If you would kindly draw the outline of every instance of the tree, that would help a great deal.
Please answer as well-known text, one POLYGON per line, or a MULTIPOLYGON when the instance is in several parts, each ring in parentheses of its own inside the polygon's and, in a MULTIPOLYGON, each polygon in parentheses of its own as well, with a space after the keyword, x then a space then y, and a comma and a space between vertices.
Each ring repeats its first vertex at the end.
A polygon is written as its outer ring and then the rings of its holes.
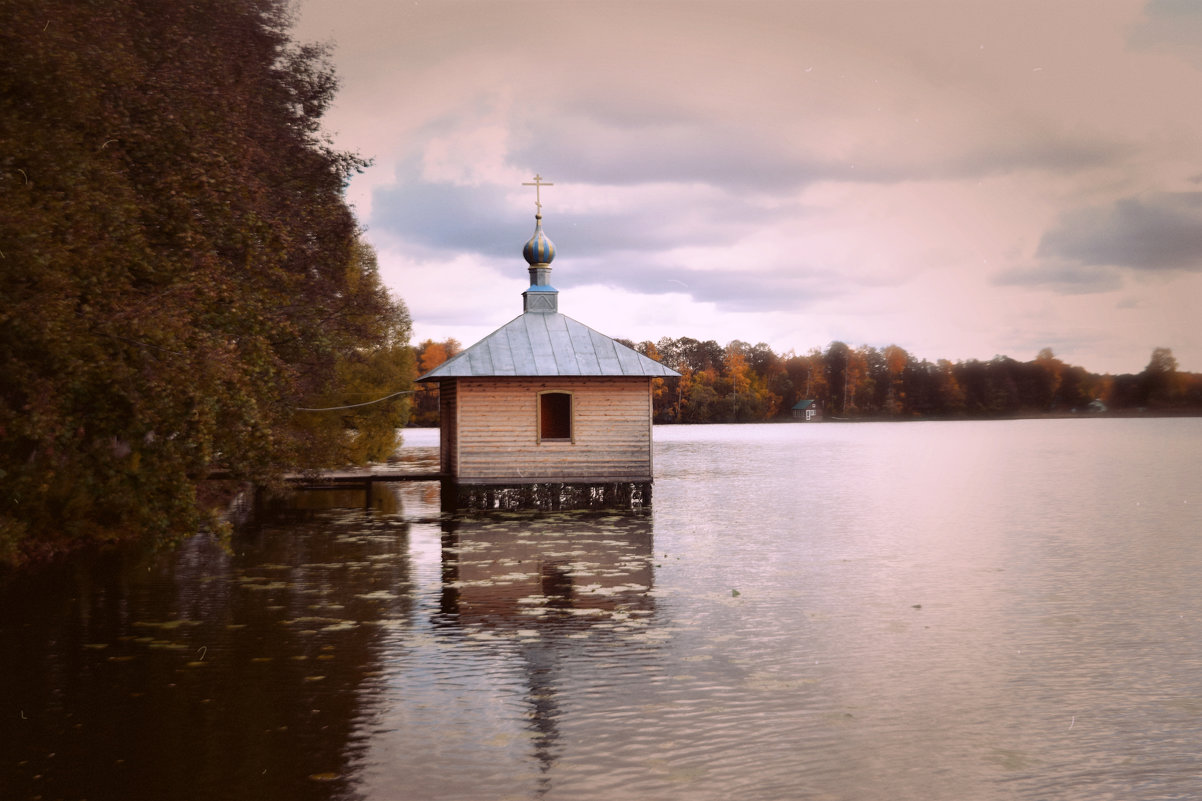
MULTIPOLYGON (((410 323, 407 311, 398 304, 390 315, 373 319, 374 329, 356 347, 339 352, 322 392, 309 398, 308 405, 293 418, 292 436, 303 444, 294 463, 297 467, 308 468, 382 461, 395 452, 399 444, 397 433, 408 421, 412 405, 409 389, 415 376, 413 352, 408 343, 410 323)), ((361 243, 354 249, 355 259, 349 268, 354 276, 350 283, 357 284, 366 276, 375 276, 377 269, 374 253, 361 243)), ((379 290, 379 284, 373 280, 367 283, 379 290)))
POLYGON ((744 350, 740 345, 746 345, 736 340, 728 346, 726 356, 724 360, 724 371, 730 386, 730 399, 732 406, 730 413, 730 419, 737 422, 742 419, 741 412, 750 412, 748 405, 751 400, 750 396, 752 384, 751 370, 743 354, 744 350))
POLYGON ((791 356, 785 360, 784 366, 792 392, 784 398, 782 406, 784 411, 788 413, 798 400, 817 400, 822 408, 829 408, 830 401, 827 380, 828 370, 822 354, 816 347, 805 356, 791 356))
POLYGON ((942 359, 937 362, 937 388, 938 406, 943 413, 959 414, 965 409, 967 396, 966 392, 957 376, 956 367, 948 360, 942 359))
POLYGON ((190 533, 207 517, 196 488, 216 468, 237 480, 270 482, 289 468, 387 450, 387 427, 404 417, 404 403, 340 417, 300 418, 296 410, 346 398, 339 383, 348 380, 366 392, 405 390, 412 371, 395 349, 408 338, 408 314, 385 290, 344 196, 346 181, 367 162, 331 149, 319 126, 338 84, 321 48, 297 45, 288 38, 286 0, 197 0, 187 3, 0 0, 0 247, 0 362, 0 561, 18 561, 92 541, 137 538, 168 542, 190 533), (334 447, 348 425, 357 447, 334 447), (389 381, 364 376, 378 367, 389 381))
POLYGON ((1170 348, 1158 347, 1153 350, 1148 364, 1140 377, 1141 390, 1147 404, 1153 406, 1166 406, 1174 404, 1179 395, 1182 383, 1177 372, 1178 364, 1170 348))
POLYGON ((850 407, 851 387, 850 364, 851 350, 844 342, 834 341, 829 345, 823 358, 826 369, 826 381, 829 387, 830 402, 828 407, 833 413, 837 410, 840 415, 846 414, 850 407))
POLYGON ((725 356, 724 349, 711 339, 703 342, 687 337, 674 340, 665 338, 657 342, 657 347, 664 358, 663 362, 679 372, 685 367, 695 372, 710 369, 716 369, 721 366, 725 356))
MULTIPOLYGON (((665 422, 675 419, 675 408, 678 396, 667 380, 661 377, 654 377, 651 381, 653 420, 657 422, 665 422)), ((655 344, 649 341, 644 341, 635 346, 635 350, 645 356, 657 362, 663 362, 663 357, 655 344)))
MULTIPOLYGON (((418 372, 423 375, 434 369, 459 353, 463 349, 455 338, 449 338, 441 342, 428 339, 413 348, 413 354, 418 366, 418 372)), ((414 398, 414 406, 411 423, 417 426, 437 426, 440 420, 439 401, 439 388, 435 383, 424 382, 418 385, 414 398)))
POLYGON ((862 346, 850 351, 847 359, 846 385, 850 392, 848 400, 848 411, 862 414, 876 411, 873 402, 876 383, 873 377, 874 367, 878 375, 883 364, 878 351, 868 346, 862 346))
POLYGON ((1045 347, 1039 351, 1035 361, 1037 369, 1038 393, 1038 405, 1045 409, 1051 409, 1056 407, 1060 398, 1060 391, 1064 380, 1065 364, 1055 357, 1051 348, 1045 347))
POLYGON ((887 376, 887 391, 884 406, 884 410, 887 414, 896 416, 902 412, 906 396, 902 378, 905 371, 910 363, 910 356, 903 348, 891 344, 885 348, 883 355, 887 376))
POLYGON ((1065 407, 1074 410, 1083 410, 1095 399, 1101 399, 1109 403, 1103 377, 1091 376, 1084 368, 1076 366, 1064 367, 1058 393, 1065 407))

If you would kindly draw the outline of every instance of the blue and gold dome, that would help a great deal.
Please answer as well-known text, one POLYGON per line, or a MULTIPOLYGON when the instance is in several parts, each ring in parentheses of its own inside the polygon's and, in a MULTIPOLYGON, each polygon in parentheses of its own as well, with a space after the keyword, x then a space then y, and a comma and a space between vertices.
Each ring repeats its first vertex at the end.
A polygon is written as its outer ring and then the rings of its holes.
POLYGON ((540 265, 550 265, 555 255, 555 246, 543 231, 541 214, 536 214, 536 228, 533 235, 523 248, 523 256, 530 266, 540 265))

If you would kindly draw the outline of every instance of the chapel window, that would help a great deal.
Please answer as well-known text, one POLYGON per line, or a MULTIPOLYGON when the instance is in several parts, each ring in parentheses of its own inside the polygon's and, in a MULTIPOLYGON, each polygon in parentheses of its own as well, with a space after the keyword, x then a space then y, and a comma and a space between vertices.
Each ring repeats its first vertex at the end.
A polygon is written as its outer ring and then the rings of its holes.
POLYGON ((571 440, 573 436, 572 429, 572 396, 570 392, 540 392, 539 399, 539 440, 571 440))

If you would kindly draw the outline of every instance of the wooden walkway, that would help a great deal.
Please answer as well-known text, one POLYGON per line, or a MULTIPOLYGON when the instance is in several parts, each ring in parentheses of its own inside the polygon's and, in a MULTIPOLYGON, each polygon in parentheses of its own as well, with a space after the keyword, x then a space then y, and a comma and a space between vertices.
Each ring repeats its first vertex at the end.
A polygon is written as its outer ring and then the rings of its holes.
POLYGON ((288 484, 298 488, 307 489, 358 486, 367 486, 376 482, 440 482, 449 478, 448 474, 433 472, 410 472, 382 469, 364 469, 360 470, 325 471, 319 473, 293 474, 285 476, 285 480, 288 484))

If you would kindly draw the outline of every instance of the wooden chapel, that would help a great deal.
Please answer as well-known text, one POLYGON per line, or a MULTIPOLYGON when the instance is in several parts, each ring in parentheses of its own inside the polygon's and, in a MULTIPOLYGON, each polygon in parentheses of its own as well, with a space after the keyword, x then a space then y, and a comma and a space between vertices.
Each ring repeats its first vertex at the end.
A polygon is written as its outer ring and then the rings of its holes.
MULTIPOLYGON (((523 249, 531 284, 523 293, 522 314, 416 380, 437 383, 440 394, 440 469, 444 476, 444 506, 486 508, 640 507, 649 504, 652 479, 652 380, 680 374, 558 311, 558 291, 549 283, 555 247, 542 229, 541 198, 536 196, 535 232, 523 249)), ((535 175, 536 192, 547 184, 535 175)))

